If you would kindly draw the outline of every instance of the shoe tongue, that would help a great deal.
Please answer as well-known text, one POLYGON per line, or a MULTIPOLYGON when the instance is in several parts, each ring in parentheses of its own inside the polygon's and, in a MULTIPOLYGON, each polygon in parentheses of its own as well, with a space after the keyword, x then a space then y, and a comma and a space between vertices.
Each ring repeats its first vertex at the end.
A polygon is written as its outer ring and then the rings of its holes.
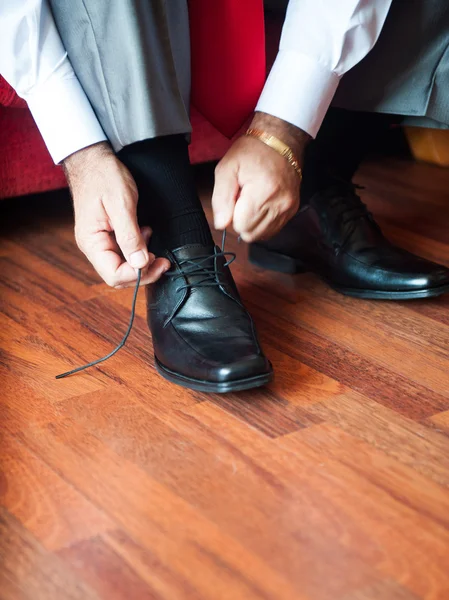
POLYGON ((215 254, 215 247, 211 245, 206 246, 201 244, 190 244, 173 250, 171 252, 175 257, 177 261, 189 260, 194 259, 200 257, 204 257, 209 256, 213 258, 215 254))

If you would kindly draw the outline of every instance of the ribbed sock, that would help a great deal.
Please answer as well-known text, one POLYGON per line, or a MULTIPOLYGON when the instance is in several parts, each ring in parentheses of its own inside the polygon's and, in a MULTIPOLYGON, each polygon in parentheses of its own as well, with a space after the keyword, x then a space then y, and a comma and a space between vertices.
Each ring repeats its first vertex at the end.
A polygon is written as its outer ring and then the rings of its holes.
POLYGON ((157 255, 167 249, 171 250, 189 244, 213 245, 213 240, 209 226, 197 192, 189 159, 187 141, 183 135, 173 135, 141 141, 127 146, 118 153, 118 157, 130 171, 134 178, 139 192, 138 217, 140 226, 149 225, 153 231, 150 247, 157 255))

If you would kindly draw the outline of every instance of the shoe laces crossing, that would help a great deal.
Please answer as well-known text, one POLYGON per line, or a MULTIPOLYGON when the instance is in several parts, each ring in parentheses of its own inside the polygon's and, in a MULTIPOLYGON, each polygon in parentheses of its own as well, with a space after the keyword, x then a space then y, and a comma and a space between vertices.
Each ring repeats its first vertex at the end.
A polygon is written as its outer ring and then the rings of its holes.
POLYGON ((192 259, 182 259, 178 261, 178 271, 168 272, 165 275, 175 280, 180 278, 187 279, 190 282, 180 286, 175 290, 178 292, 189 289, 203 287, 222 286, 225 282, 221 280, 221 271, 217 267, 217 259, 221 257, 228 258, 223 266, 227 268, 236 258, 236 254, 232 252, 225 252, 226 231, 223 231, 221 251, 211 254, 198 256, 192 259), (192 281, 191 277, 203 277, 196 281, 192 281))
MULTIPOLYGON (((179 287, 177 291, 188 289, 195 287, 218 285, 224 285, 220 278, 220 273, 217 268, 217 263, 216 259, 220 257, 231 257, 224 266, 228 266, 236 259, 236 254, 232 252, 225 252, 226 230, 224 230, 222 238, 221 252, 210 255, 199 256, 194 259, 187 259, 177 262, 180 269, 178 273, 165 273, 165 276, 178 278, 196 275, 204 275, 204 278, 195 283, 189 283, 179 287), (214 257, 213 266, 209 263, 214 257)), ((136 305, 142 272, 139 268, 133 296, 130 319, 128 326, 123 338, 116 348, 103 357, 71 370, 55 376, 56 379, 61 379, 101 363, 107 360, 116 354, 125 344, 131 332, 135 318, 136 305)))

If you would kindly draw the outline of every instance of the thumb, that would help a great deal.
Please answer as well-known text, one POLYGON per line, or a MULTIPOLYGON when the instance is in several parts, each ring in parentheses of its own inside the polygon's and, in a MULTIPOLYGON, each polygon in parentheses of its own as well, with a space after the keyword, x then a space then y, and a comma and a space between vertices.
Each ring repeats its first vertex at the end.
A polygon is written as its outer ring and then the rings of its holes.
POLYGON ((137 215, 135 209, 131 208, 118 216, 110 215, 111 222, 113 227, 117 243, 127 262, 135 269, 142 269, 149 263, 149 255, 146 242, 144 236, 137 223, 137 215))
POLYGON ((232 223, 235 206, 239 192, 239 185, 236 172, 228 168, 224 168, 219 165, 216 170, 215 175, 215 183, 212 198, 212 206, 214 217, 214 225, 216 229, 222 230, 226 228, 232 223))

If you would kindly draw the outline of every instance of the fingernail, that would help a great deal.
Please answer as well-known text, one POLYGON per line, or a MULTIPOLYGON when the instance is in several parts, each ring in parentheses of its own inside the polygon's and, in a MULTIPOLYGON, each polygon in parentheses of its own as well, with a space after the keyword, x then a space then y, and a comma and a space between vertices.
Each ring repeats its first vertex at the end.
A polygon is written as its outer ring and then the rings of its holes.
POLYGON ((145 254, 143 250, 139 250, 131 254, 129 258, 129 262, 133 268, 142 268, 146 265, 147 261, 147 259, 145 254))

